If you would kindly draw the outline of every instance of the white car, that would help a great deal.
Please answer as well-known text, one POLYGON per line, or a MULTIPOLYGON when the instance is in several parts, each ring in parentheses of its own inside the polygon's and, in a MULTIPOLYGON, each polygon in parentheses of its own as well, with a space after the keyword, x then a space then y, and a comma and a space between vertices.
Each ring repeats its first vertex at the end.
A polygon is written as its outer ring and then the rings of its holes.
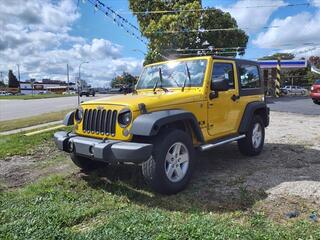
POLYGON ((281 90, 284 92, 288 95, 303 95, 303 96, 307 94, 308 90, 304 88, 299 86, 291 85, 293 86, 284 86, 281 90))
POLYGON ((5 91, 0 91, 0 96, 8 96, 13 94, 5 91))
POLYGON ((68 91, 70 92, 66 91, 61 94, 66 95, 74 95, 77 93, 74 91, 70 91, 72 90, 68 91))

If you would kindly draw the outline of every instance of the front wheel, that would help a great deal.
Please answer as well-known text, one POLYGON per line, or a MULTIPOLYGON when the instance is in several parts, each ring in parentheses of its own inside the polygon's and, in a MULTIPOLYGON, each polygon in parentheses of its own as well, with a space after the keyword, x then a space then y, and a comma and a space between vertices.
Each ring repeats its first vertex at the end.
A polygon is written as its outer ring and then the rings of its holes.
POLYGON ((194 149, 191 137, 183 131, 179 130, 167 130, 156 137, 153 142, 154 149, 151 158, 142 164, 142 172, 146 180, 154 191, 164 194, 174 194, 184 189, 190 180, 195 166, 194 155, 194 149))
POLYGON ((255 156, 260 154, 263 148, 265 136, 265 129, 263 121, 259 115, 254 115, 251 122, 245 138, 238 140, 238 146, 241 153, 247 156, 255 156))

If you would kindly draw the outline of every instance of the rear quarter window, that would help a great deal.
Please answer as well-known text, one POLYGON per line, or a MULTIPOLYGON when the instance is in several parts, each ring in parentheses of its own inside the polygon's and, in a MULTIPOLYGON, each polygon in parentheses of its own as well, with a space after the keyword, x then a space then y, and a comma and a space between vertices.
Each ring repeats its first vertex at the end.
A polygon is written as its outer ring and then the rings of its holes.
POLYGON ((257 66, 253 65, 246 64, 244 65, 240 65, 239 68, 240 83, 241 89, 246 89, 261 88, 261 84, 259 70, 257 66))

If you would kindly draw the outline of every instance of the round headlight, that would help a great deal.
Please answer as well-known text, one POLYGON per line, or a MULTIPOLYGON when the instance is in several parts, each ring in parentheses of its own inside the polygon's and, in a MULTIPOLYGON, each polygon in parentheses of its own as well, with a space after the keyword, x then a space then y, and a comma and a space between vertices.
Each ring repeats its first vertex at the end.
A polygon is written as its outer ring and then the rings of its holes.
POLYGON ((75 113, 75 118, 77 122, 81 122, 81 121, 83 117, 83 109, 82 108, 78 108, 75 113))
POLYGON ((123 128, 128 126, 131 122, 132 118, 132 114, 130 110, 129 109, 125 109, 121 111, 120 112, 118 116, 118 121, 121 127, 123 127, 123 128))

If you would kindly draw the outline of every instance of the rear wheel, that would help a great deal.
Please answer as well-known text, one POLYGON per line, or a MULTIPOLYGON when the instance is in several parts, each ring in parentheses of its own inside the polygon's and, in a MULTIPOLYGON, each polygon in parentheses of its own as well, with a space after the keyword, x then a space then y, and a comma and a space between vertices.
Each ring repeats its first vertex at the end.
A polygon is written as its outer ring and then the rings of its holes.
POLYGON ((320 105, 320 100, 313 99, 315 100, 312 101, 316 104, 320 105))
POLYGON ((238 146, 241 153, 247 156, 255 156, 260 154, 263 148, 265 135, 264 122, 263 124, 262 118, 258 115, 254 115, 251 122, 245 138, 238 140, 238 146))
POLYGON ((78 166, 80 168, 85 171, 88 171, 96 169, 100 167, 104 167, 108 165, 101 162, 94 161, 88 158, 74 154, 75 153, 70 153, 70 157, 74 164, 78 166))
POLYGON ((184 189, 190 180, 195 166, 194 155, 194 148, 192 142, 191 137, 183 131, 179 130, 169 130, 171 131, 166 131, 158 135, 153 141, 154 147, 153 153, 149 160, 142 164, 142 171, 145 178, 154 191, 164 194, 174 194, 184 189))

